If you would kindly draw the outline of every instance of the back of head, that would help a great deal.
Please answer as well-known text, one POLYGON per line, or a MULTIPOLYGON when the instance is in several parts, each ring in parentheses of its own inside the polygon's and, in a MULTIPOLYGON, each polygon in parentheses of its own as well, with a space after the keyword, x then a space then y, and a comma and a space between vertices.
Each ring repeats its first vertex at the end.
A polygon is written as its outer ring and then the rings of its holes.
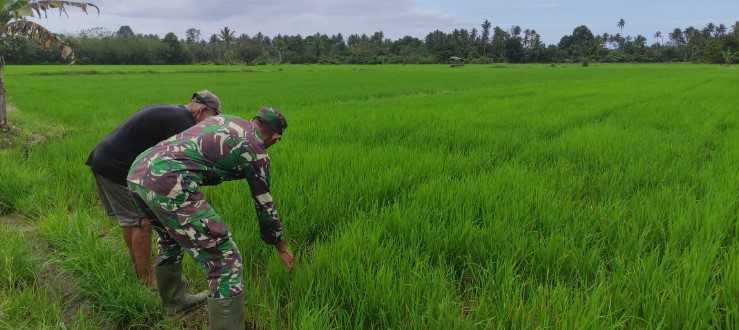
POLYGON ((287 127, 287 122, 283 114, 278 109, 270 107, 261 107, 254 118, 256 118, 273 130, 281 135, 287 127))

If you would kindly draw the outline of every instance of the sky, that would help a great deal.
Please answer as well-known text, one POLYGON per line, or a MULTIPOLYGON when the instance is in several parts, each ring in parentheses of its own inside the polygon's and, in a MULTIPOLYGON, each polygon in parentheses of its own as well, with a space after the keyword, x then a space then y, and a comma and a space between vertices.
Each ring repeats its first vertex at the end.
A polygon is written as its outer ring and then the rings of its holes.
POLYGON ((252 36, 259 32, 271 38, 279 34, 308 36, 317 33, 331 35, 342 33, 345 39, 351 34, 365 34, 369 36, 381 30, 386 38, 397 40, 407 35, 423 39, 428 33, 438 30, 449 33, 455 29, 480 30, 485 19, 507 31, 514 25, 533 30, 540 34, 545 44, 556 44, 563 36, 571 34, 575 27, 586 25, 595 35, 620 33, 617 22, 624 18, 623 35, 635 37, 640 34, 646 37, 649 44, 655 42, 653 35, 659 30, 666 40, 667 35, 676 28, 694 27, 700 29, 710 22, 727 25, 727 30, 739 20, 739 0, 614 0, 608 1, 590 0, 531 0, 509 1, 487 0, 222 0, 203 1, 186 0, 92 0, 100 9, 100 16, 91 8, 89 16, 74 8, 68 8, 68 18, 50 10, 47 18, 31 18, 54 32, 68 34, 97 27, 102 27, 114 32, 124 25, 130 26, 135 33, 165 35, 171 31, 184 40, 186 29, 193 28, 200 30, 202 38, 207 40, 212 34, 216 34, 224 27, 229 27, 237 36, 244 34, 252 36))

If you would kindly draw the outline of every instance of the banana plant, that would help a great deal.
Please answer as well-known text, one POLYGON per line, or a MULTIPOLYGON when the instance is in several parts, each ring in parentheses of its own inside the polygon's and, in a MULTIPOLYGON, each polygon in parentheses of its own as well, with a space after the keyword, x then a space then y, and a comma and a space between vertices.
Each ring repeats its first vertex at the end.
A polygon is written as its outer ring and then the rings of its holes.
POLYGON ((732 53, 730 49, 723 52, 722 53, 723 58, 724 60, 723 67, 729 68, 731 66, 733 58, 736 56, 739 56, 739 51, 732 53))
MULTIPOLYGON (((65 41, 41 25, 26 19, 31 17, 48 18, 48 11, 58 11, 59 15, 67 16, 67 8, 76 8, 88 14, 88 8, 94 8, 99 16, 99 8, 92 3, 64 1, 40 1, 18 0, 0 0, 0 37, 26 37, 40 45, 44 49, 49 51, 53 45, 60 50, 62 58, 74 64, 75 58, 72 49, 65 41)), ((4 66, 4 54, 10 50, 10 46, 5 41, 0 39, 0 127, 7 126, 6 105, 6 91, 3 78, 4 66)))

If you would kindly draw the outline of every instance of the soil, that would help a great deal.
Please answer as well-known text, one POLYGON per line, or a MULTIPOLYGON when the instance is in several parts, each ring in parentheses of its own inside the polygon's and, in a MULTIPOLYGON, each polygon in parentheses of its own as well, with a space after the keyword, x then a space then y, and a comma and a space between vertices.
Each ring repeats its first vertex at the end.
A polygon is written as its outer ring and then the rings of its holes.
POLYGON ((0 226, 8 227, 9 229, 18 231, 24 233, 29 233, 33 231, 34 227, 32 226, 25 220, 19 216, 15 215, 0 215, 0 226))
MULTIPOLYGON (((204 329, 207 327, 208 321, 208 317, 207 304, 203 305, 181 317, 177 320, 177 325, 179 329, 195 330, 204 329)), ((259 329, 247 319, 246 321, 245 328, 247 330, 254 330, 259 329)))
POLYGON ((16 140, 16 137, 18 133, 17 129, 13 126, 10 125, 6 126, 0 126, 0 150, 11 148, 14 144, 16 140))

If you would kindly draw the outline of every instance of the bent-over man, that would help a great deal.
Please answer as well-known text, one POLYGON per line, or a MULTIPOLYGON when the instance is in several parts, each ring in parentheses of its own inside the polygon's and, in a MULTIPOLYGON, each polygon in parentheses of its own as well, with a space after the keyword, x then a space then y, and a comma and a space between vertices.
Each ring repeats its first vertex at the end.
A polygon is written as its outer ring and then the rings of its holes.
POLYGON ((128 178, 128 186, 142 198, 138 202, 145 203, 160 221, 162 228, 154 227, 160 236, 157 263, 158 267, 182 263, 183 250, 187 250, 206 275, 210 289, 208 304, 210 329, 244 329, 244 305, 241 254, 222 218, 205 199, 200 187, 220 184, 224 181, 246 179, 255 205, 262 240, 267 244, 274 245, 281 261, 289 273, 293 266, 293 256, 287 248, 283 236, 283 231, 270 191, 270 158, 266 150, 280 139, 287 126, 286 118, 277 110, 263 106, 252 120, 226 115, 210 117, 199 124, 158 144, 139 155, 131 167, 128 178))

